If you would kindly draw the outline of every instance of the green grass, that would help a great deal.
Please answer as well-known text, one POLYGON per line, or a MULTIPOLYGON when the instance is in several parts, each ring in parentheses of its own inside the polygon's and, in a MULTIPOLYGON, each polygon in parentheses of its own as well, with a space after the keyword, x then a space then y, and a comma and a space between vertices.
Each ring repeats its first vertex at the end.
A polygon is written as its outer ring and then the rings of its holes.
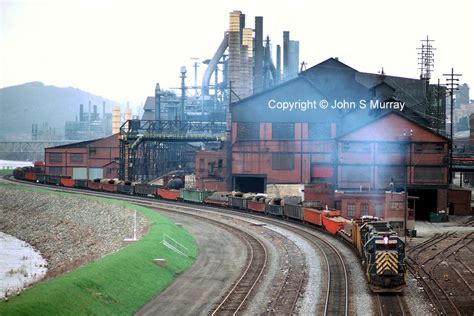
POLYGON ((11 175, 13 173, 13 169, 0 169, 0 176, 11 175))
MULTIPOLYGON (((84 199, 99 200, 109 204, 120 205, 136 210, 148 218, 149 226, 148 233, 142 239, 115 253, 51 280, 41 282, 8 301, 0 303, 0 315, 131 315, 174 280, 176 276, 187 268, 192 265, 197 255, 197 246, 191 234, 176 225, 166 218, 146 208, 120 201, 84 196, 77 196, 84 199), (170 250, 161 244, 164 234, 169 236, 187 248, 188 257, 181 256, 170 250), (161 268, 151 261, 156 258, 162 258, 167 260, 167 268, 161 268)), ((61 193, 53 193, 49 190, 38 188, 21 188, 25 190, 70 196, 73 194, 61 193)), ((1 188, 19 188, 13 185, 0 185, 1 188)))

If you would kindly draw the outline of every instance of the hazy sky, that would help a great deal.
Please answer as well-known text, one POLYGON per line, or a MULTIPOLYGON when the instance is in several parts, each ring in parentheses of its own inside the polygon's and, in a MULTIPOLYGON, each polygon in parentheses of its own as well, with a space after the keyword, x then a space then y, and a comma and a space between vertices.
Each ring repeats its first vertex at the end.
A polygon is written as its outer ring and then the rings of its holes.
MULTIPOLYGON (((428 35, 435 40, 435 70, 432 76, 434 82, 452 67, 463 75, 461 81, 472 85, 474 81, 474 18, 474 0, 447 1, 409 0, 334 0, 330 1, 304 0, 219 0, 120 1, 82 0, 0 0, 0 86, 4 87, 31 81, 41 81, 49 85, 75 87, 122 102, 130 101, 134 106, 140 105, 148 95, 153 95, 156 81, 166 88, 180 86, 179 71, 181 66, 188 66, 189 84, 194 82, 193 58, 207 59, 212 57, 228 27, 229 11, 240 10, 247 15, 247 27, 254 27, 254 16, 264 16, 264 36, 269 34, 274 45, 282 43, 282 31, 289 30, 291 39, 300 40, 300 60, 311 66, 330 57, 338 57, 343 62, 360 71, 377 73, 383 66, 386 74, 418 78, 419 74, 416 48, 421 46, 420 41, 428 35)), ((199 69, 199 79, 205 69, 203 64, 199 69)))

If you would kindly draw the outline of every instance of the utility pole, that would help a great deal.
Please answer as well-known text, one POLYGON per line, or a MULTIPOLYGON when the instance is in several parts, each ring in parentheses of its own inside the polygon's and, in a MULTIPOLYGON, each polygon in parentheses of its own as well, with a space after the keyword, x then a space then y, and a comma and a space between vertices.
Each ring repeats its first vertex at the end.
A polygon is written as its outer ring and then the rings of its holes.
POLYGON ((186 67, 184 66, 182 66, 180 71, 181 75, 181 105, 180 109, 176 119, 182 122, 183 121, 184 121, 185 106, 186 92, 185 77, 186 79, 186 67))
POLYGON ((429 82, 434 66, 434 50, 437 50, 431 44, 435 40, 430 40, 428 35, 425 40, 421 40, 422 44, 420 48, 416 48, 421 51, 417 54, 421 56, 419 58, 419 68, 421 72, 420 75, 420 79, 424 79, 429 82))
POLYGON ((453 67, 450 74, 443 74, 443 76, 447 77, 446 80, 447 81, 446 85, 449 91, 450 97, 450 148, 449 155, 450 153, 449 162, 449 183, 453 183, 453 178, 454 178, 452 170, 453 164, 453 146, 454 132, 453 134, 454 118, 453 110, 454 104, 454 91, 458 89, 459 81, 459 77, 463 74, 455 74, 453 67))
POLYGON ((197 77, 197 73, 199 65, 198 62, 199 58, 194 57, 190 59, 195 61, 194 62, 193 66, 194 68, 194 85, 195 95, 197 98, 198 92, 197 77))

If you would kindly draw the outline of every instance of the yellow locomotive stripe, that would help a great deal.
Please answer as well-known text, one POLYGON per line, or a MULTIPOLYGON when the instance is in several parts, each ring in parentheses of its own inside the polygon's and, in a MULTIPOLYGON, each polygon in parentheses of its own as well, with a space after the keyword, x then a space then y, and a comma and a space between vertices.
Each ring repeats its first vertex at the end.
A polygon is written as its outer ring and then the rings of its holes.
POLYGON ((386 270, 390 270, 394 272, 396 275, 398 268, 397 270, 397 265, 392 264, 388 261, 383 264, 377 266, 376 269, 377 274, 381 274, 386 270))
POLYGON ((397 253, 391 252, 381 252, 376 254, 376 272, 377 274, 381 274, 386 270, 390 270, 394 273, 396 274, 398 270, 398 262, 397 253))

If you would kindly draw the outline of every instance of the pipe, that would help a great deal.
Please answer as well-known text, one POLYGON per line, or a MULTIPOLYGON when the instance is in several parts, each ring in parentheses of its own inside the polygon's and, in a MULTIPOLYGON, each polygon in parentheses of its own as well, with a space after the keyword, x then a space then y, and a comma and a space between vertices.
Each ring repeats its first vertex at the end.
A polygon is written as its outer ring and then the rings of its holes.
POLYGON ((209 86, 211 77, 213 72, 217 66, 220 59, 223 55, 228 46, 228 39, 229 35, 226 31, 226 33, 222 41, 214 55, 207 66, 207 67, 204 73, 202 83, 202 94, 205 95, 209 95, 209 86))

